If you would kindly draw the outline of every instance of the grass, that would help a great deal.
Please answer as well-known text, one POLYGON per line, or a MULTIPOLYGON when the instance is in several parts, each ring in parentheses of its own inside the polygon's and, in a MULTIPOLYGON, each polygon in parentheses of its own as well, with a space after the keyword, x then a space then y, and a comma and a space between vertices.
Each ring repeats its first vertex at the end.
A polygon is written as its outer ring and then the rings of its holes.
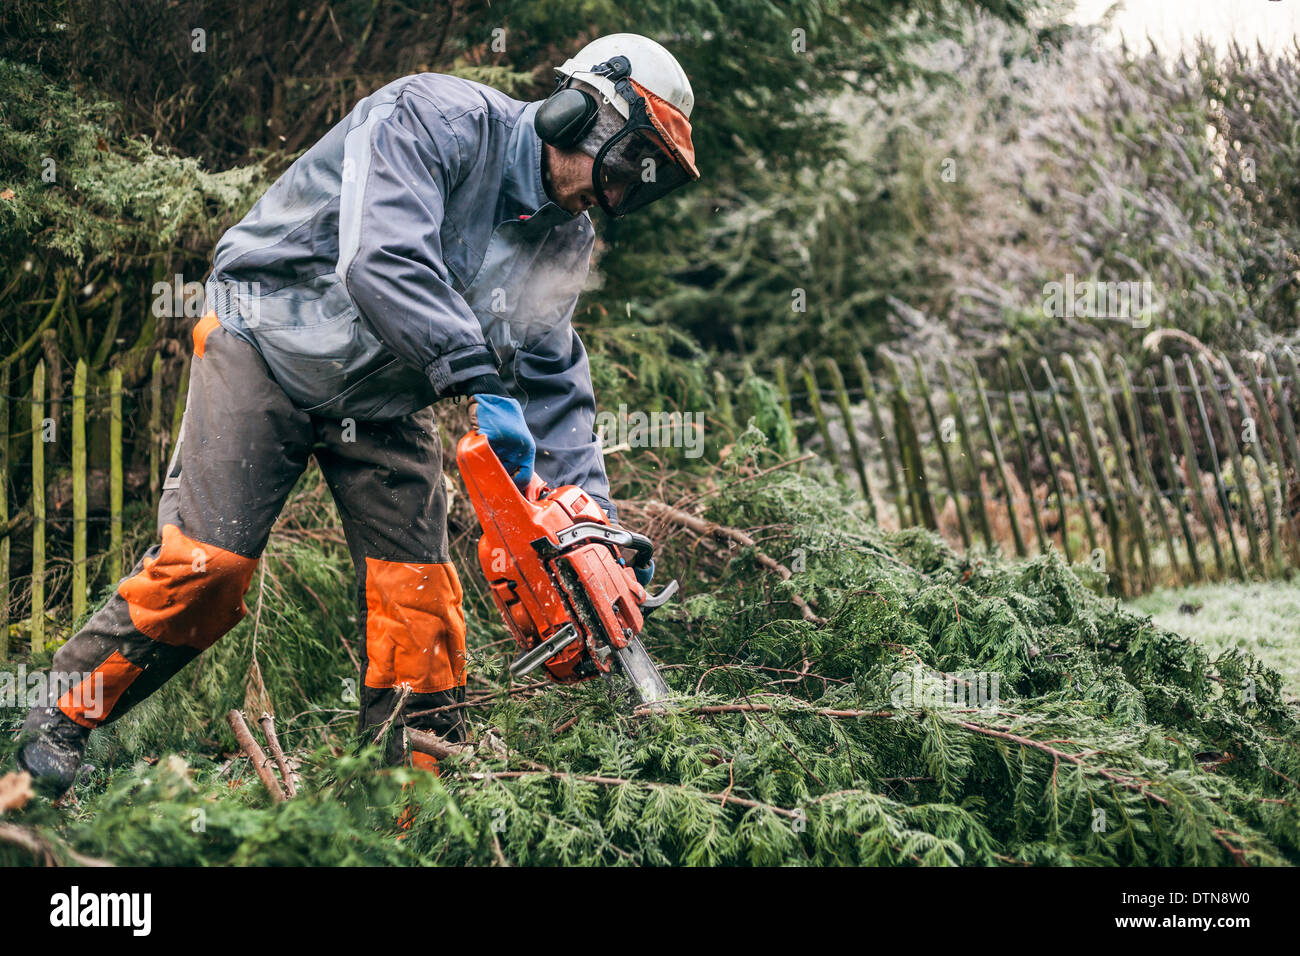
POLYGON ((1129 603, 1134 610, 1151 615, 1157 624, 1202 644, 1213 655, 1234 647, 1249 652, 1283 674, 1287 694, 1290 699, 1300 699, 1300 582, 1272 581, 1268 582, 1230 582, 1156 590, 1129 603))

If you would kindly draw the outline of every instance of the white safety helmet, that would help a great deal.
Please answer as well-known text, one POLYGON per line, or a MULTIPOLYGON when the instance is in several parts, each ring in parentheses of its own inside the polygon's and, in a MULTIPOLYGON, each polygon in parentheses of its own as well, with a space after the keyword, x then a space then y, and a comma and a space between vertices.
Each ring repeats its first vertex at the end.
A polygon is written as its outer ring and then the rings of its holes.
POLYGON ((593 183, 600 203, 609 215, 618 217, 647 204, 701 175, 696 166, 689 119, 695 99, 686 73, 673 55, 660 44, 644 36, 622 33, 597 38, 556 69, 561 85, 539 112, 537 123, 544 139, 557 145, 572 145, 591 127, 600 103, 577 101, 578 91, 569 89, 571 81, 580 81, 599 92, 625 119, 625 125, 599 147, 593 166, 593 183))
POLYGON ((688 77, 678 61, 668 50, 654 40, 637 34, 621 33, 601 37, 589 43, 555 70, 558 74, 583 81, 600 90, 625 118, 629 117, 630 105, 619 95, 614 83, 604 76, 590 72, 591 68, 620 55, 627 57, 632 66, 631 78, 638 84, 650 91, 689 119, 694 103, 694 96, 688 77))

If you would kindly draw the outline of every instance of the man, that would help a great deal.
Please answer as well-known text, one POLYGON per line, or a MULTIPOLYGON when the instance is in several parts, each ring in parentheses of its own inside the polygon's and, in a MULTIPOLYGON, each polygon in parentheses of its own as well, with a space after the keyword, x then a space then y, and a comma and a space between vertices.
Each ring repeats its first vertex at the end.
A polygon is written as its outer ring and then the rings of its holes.
MULTIPOLYGON (((158 523, 161 537, 103 607, 55 655, 52 677, 79 681, 30 711, 18 760, 50 794, 72 784, 91 730, 117 719, 230 629, 247 613, 243 599, 276 517, 311 456, 316 457, 336 502, 356 569, 365 654, 361 674, 360 727, 384 723, 407 688, 406 714, 463 701, 466 633, 460 582, 448 556, 441 445, 430 404, 455 395, 475 401, 476 424, 522 488, 535 470, 552 486, 577 483, 617 519, 594 425, 595 406, 586 351, 569 323, 588 269, 595 234, 586 211, 595 205, 619 217, 698 177, 688 121, 694 99, 686 74, 668 51, 647 37, 619 33, 596 40, 558 68, 559 88, 545 101, 524 104, 480 84, 434 73, 403 77, 368 97, 288 169, 216 247, 207 289, 208 311, 194 329, 194 358, 182 434, 166 476, 158 523)), ((411 724, 461 740, 462 710, 413 718, 411 724)))

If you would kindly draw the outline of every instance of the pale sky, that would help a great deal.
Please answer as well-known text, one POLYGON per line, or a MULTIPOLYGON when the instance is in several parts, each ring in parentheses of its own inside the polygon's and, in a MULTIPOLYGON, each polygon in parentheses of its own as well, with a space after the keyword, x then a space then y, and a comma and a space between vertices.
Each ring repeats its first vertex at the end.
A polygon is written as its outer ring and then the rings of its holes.
MULTIPOLYGON (((1145 48, 1147 33, 1165 53, 1175 53, 1200 33, 1211 37, 1220 48, 1232 37, 1253 49, 1257 39, 1271 52, 1292 45, 1300 31, 1300 0, 1124 0, 1114 22, 1112 34, 1116 39, 1121 34, 1134 46, 1145 48)), ((1077 0, 1075 13, 1071 19, 1076 22, 1096 22, 1116 0, 1077 0)))

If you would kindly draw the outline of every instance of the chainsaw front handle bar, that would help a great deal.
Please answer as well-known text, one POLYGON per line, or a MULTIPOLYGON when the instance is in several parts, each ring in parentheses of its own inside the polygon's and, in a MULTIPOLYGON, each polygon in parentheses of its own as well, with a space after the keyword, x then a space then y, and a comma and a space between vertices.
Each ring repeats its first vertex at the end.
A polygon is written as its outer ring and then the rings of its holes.
POLYGON ((619 527, 604 525, 594 522, 579 522, 564 530, 557 533, 559 548, 563 549, 577 542, 602 541, 616 546, 632 549, 637 553, 633 561, 633 567, 642 569, 648 566, 654 555, 654 545, 648 537, 619 527))
MULTIPOLYGON (((558 546, 544 537, 531 542, 534 548, 542 558, 551 558, 577 545, 595 541, 632 549, 637 552, 632 567, 639 568, 647 566, 653 557, 654 545, 648 537, 622 528, 605 525, 595 522, 579 522, 556 534, 558 546)), ((641 607, 644 615, 666 603, 678 591, 678 582, 674 579, 655 594, 649 594, 641 607)))

